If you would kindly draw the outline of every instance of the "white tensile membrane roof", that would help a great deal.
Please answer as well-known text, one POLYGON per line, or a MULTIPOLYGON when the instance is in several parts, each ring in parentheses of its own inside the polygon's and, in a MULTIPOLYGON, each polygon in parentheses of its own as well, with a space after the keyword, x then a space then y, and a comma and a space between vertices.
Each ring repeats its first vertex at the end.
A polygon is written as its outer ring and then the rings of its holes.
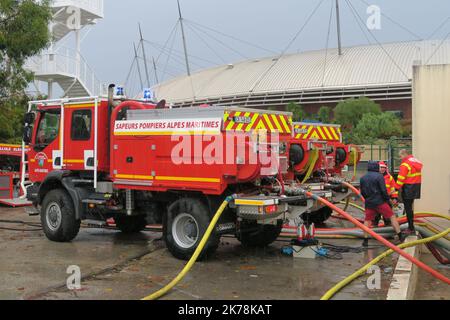
POLYGON ((158 99, 165 99, 171 103, 181 103, 202 100, 209 100, 224 97, 259 95, 267 93, 283 93, 301 91, 308 91, 363 87, 383 87, 411 84, 413 64, 441 64, 450 63, 450 40, 426 40, 424 41, 400 42, 377 45, 356 46, 343 48, 343 55, 339 57, 337 49, 319 50, 285 55, 281 57, 270 57, 243 61, 230 65, 224 65, 195 72, 191 77, 182 76, 169 80, 154 87, 155 94, 158 99))

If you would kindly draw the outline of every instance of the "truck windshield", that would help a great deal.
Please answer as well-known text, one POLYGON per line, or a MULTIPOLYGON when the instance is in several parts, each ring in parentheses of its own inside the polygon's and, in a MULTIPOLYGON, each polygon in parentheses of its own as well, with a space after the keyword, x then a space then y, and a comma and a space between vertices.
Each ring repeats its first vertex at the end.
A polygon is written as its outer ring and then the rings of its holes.
POLYGON ((37 148, 43 149, 55 140, 58 135, 60 122, 60 114, 59 109, 58 111, 54 111, 42 112, 36 136, 35 143, 37 148))

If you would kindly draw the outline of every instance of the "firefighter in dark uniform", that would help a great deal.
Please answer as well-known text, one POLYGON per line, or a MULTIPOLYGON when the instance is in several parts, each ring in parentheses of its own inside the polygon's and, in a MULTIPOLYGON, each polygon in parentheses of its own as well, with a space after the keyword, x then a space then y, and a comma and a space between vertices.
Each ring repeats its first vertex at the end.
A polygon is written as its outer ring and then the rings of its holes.
MULTIPOLYGON (((385 181, 387 192, 391 199, 390 202, 391 207, 396 206, 398 203, 398 192, 396 188, 395 187, 395 180, 391 174, 389 173, 388 168, 385 162, 381 161, 380 163, 379 161, 380 172, 383 176, 385 181)), ((376 227, 378 226, 381 219, 381 215, 377 215, 374 222, 374 226, 376 227)), ((384 220, 385 227, 386 226, 390 226, 390 220, 384 220)))
POLYGON ((402 161, 396 183, 396 189, 401 190, 401 194, 405 208, 408 222, 408 228, 407 233, 415 233, 414 220, 414 199, 421 199, 421 193, 422 173, 423 163, 409 154, 407 150, 403 149, 398 153, 402 161))
MULTIPOLYGON (((395 215, 390 206, 390 197, 386 188, 385 180, 380 171, 378 162, 369 161, 367 174, 360 179, 361 194, 365 199, 365 220, 364 224, 368 227, 373 226, 373 222, 378 214, 382 216, 385 221, 390 220, 392 226, 399 241, 403 241, 403 236, 401 233, 400 227, 395 215)), ((365 232, 363 246, 368 246, 368 236, 365 232)))

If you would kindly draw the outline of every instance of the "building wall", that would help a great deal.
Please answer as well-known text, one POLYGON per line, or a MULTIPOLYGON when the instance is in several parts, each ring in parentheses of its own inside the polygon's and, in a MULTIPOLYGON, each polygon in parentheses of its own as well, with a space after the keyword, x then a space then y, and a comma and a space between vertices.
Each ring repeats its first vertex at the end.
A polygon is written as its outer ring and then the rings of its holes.
MULTIPOLYGON (((411 99, 402 99, 400 100, 386 100, 376 101, 381 107, 383 111, 403 111, 403 119, 412 119, 412 103, 411 99)), ((327 106, 333 109, 338 103, 324 103, 322 104, 302 104, 306 112, 311 113, 317 113, 321 106, 327 106)))
POLYGON ((403 119, 412 119, 412 100, 410 99, 404 100, 392 100, 378 101, 376 102, 380 104, 383 111, 402 111, 403 113, 403 119))
POLYGON ((414 66, 413 75, 413 154, 424 163, 422 194, 422 198, 416 205, 416 211, 432 211, 450 214, 450 65, 436 65, 432 66, 414 66))

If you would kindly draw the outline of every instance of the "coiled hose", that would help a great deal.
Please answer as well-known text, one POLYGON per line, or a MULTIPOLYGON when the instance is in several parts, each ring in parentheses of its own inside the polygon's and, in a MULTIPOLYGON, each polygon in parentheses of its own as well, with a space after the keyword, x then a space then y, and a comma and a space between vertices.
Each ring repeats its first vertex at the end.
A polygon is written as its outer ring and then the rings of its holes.
POLYGON ((349 160, 353 160, 353 175, 352 180, 353 182, 356 178, 357 172, 358 154, 358 149, 354 146, 352 147, 350 147, 350 153, 352 157, 353 158, 349 160))
POLYGON ((319 156, 319 150, 315 149, 313 149, 312 152, 312 156, 308 163, 308 168, 305 176, 302 182, 300 183, 304 184, 311 176, 318 160, 319 156))
POLYGON ((161 297, 166 294, 175 286, 181 281, 190 270, 197 260, 200 254, 205 246, 221 215, 228 205, 235 198, 232 196, 228 196, 223 202, 215 214, 194 253, 190 259, 180 273, 168 284, 164 287, 157 291, 143 298, 142 300, 155 300, 161 297))
MULTIPOLYGON (((321 297, 321 300, 328 300, 332 298, 337 292, 357 278, 365 273, 369 268, 371 266, 376 264, 386 257, 394 253, 394 249, 389 249, 358 270, 354 273, 334 286, 334 287, 327 291, 326 294, 321 297)), ((450 232, 450 228, 432 237, 427 238, 399 245, 398 248, 402 249, 415 246, 422 244, 428 243, 439 239, 445 236, 450 232)))

